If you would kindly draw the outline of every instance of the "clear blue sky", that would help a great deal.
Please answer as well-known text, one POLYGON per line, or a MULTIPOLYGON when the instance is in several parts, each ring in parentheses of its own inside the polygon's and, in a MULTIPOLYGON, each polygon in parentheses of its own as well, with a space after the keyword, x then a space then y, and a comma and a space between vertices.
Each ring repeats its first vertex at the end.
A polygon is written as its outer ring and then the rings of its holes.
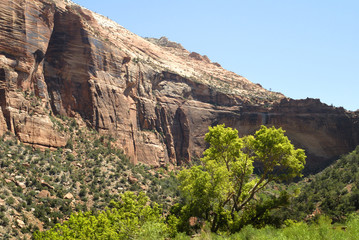
POLYGON ((359 0, 210 0, 74 0, 76 3, 110 18, 136 34, 145 37, 157 37, 166 36, 172 41, 179 42, 190 51, 194 51, 207 56, 214 62, 219 62, 223 67, 247 78, 254 83, 259 83, 265 88, 281 92, 287 96, 296 99, 309 97, 320 98, 322 102, 336 106, 342 106, 349 110, 359 110, 359 0))

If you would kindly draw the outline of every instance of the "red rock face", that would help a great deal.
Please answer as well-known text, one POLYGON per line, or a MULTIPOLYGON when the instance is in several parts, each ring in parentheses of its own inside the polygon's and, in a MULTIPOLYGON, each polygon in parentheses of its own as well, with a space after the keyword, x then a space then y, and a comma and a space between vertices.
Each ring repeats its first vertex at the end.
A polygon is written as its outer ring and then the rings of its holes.
POLYGON ((21 141, 39 146, 50 147, 59 147, 65 145, 67 139, 55 130, 49 116, 49 104, 47 94, 47 89, 43 74, 43 62, 44 54, 47 50, 53 26, 53 17, 55 10, 55 6, 50 4, 34 1, 9 1, 5 0, 0 2, 0 103, 2 115, 0 113, 0 133, 10 131, 16 134, 21 141))
POLYGON ((314 171, 328 164, 336 157, 353 149, 359 142, 358 116, 343 109, 333 108, 312 99, 295 101, 285 98, 282 94, 268 91, 240 76, 228 71, 213 63, 205 56, 187 51, 179 44, 173 43, 164 38, 146 40, 128 31, 112 21, 73 4, 60 0, 56 1, 36 0, 3 0, 0 4, 0 134, 9 131, 17 135, 21 141, 43 147, 58 147, 66 145, 67 137, 56 131, 49 117, 56 114, 72 117, 85 122, 103 134, 111 134, 133 161, 159 166, 167 164, 180 165, 190 161, 195 157, 200 157, 206 145, 203 139, 209 126, 221 123, 237 128, 241 135, 254 133, 262 124, 283 127, 295 145, 305 148, 309 156, 307 169, 314 171))

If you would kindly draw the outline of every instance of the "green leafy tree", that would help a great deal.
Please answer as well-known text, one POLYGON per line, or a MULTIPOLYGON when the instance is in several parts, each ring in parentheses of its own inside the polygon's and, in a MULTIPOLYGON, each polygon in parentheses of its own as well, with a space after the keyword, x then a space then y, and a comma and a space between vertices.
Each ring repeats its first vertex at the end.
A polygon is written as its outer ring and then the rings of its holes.
MULTIPOLYGON (((178 205, 174 206, 172 212, 180 216, 180 230, 186 230, 185 227, 188 226, 188 219, 193 216, 211 223, 211 231, 215 232, 221 228, 228 229, 228 227, 235 225, 235 221, 239 221, 256 195, 266 187, 271 181, 286 181, 300 175, 304 167, 306 157, 303 149, 295 149, 289 140, 284 134, 284 130, 273 127, 269 128, 262 126, 254 135, 239 138, 237 129, 227 128, 223 125, 219 125, 214 127, 210 127, 208 132, 205 136, 205 141, 209 143, 209 148, 204 152, 204 156, 201 160, 202 165, 183 170, 179 173, 178 178, 180 182, 180 190, 184 200, 182 207, 178 205), (259 165, 254 175, 254 164, 259 165)), ((273 199, 273 203, 279 203, 281 202, 273 199)), ((286 199, 281 196, 278 198, 286 199)))
POLYGON ((43 232, 34 232, 34 240, 44 239, 164 239, 171 233, 169 227, 165 224, 165 220, 162 216, 162 210, 157 203, 153 203, 149 204, 149 199, 142 191, 138 194, 131 192, 125 192, 121 197, 121 201, 111 201, 109 209, 105 211, 94 214, 90 212, 81 212, 72 214, 68 221, 61 224, 57 224, 50 230, 43 232), (152 235, 152 238, 147 237, 152 235))

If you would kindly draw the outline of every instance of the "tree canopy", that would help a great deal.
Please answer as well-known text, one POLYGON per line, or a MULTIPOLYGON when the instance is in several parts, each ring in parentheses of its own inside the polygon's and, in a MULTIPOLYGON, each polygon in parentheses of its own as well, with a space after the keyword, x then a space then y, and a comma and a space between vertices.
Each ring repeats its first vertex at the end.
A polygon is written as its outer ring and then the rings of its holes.
MULTIPOLYGON (((184 199, 184 204, 180 207, 174 208, 183 220, 182 225, 187 225, 186 221, 191 217, 195 217, 211 223, 211 230, 215 232, 222 227, 228 228, 235 225, 248 209, 248 207, 255 197, 257 193, 264 189, 272 181, 280 182, 289 180, 297 176, 301 176, 301 172, 304 167, 306 156, 303 149, 295 149, 288 138, 284 135, 285 131, 280 128, 273 127, 269 128, 263 126, 253 135, 247 136, 240 138, 236 129, 226 128, 224 124, 212 127, 209 127, 209 131, 205 136, 205 141, 209 143, 209 148, 205 150, 204 156, 201 160, 201 165, 182 170, 178 176, 180 183, 180 190, 184 199), (258 166, 257 167, 254 175, 254 165, 258 166)), ((275 199, 279 199, 285 195, 285 192, 275 199)), ((272 201, 273 203, 277 204, 281 201, 272 201)))
POLYGON ((170 224, 165 224, 165 220, 162 216, 162 210, 157 203, 150 202, 148 197, 142 192, 138 194, 131 192, 126 192, 120 196, 120 201, 111 201, 108 210, 97 213, 87 212, 81 212, 72 214, 69 220, 62 224, 56 224, 51 230, 44 232, 36 232, 33 238, 39 240, 42 239, 164 239, 169 236, 170 232, 169 228, 170 224))

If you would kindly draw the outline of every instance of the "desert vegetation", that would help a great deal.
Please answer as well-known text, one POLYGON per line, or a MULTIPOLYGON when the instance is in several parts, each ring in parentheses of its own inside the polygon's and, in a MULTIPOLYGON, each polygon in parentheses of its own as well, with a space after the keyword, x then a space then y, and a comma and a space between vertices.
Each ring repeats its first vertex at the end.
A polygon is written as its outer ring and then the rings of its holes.
POLYGON ((167 210, 179 193, 177 189, 177 182, 174 175, 164 169, 155 169, 149 166, 141 165, 133 165, 125 154, 114 146, 112 137, 102 137, 96 132, 84 126, 80 127, 73 119, 62 117, 51 117, 58 130, 70 136, 65 148, 59 148, 55 150, 34 148, 20 142, 10 133, 6 134, 0 138, 0 164, 1 168, 0 191, 0 233, 3 239, 10 239, 16 237, 31 239, 31 232, 48 229, 68 219, 72 212, 87 211, 97 212, 105 209, 112 200, 119 199, 120 194, 129 191, 137 192, 146 191, 147 195, 151 200, 159 203, 167 210))
POLYGON ((282 129, 262 127, 253 135, 240 138, 236 130, 220 125, 209 128, 209 132, 204 136, 209 145, 200 160, 185 168, 156 168, 140 164, 134 166, 121 150, 117 149, 112 138, 103 136, 84 126, 79 126, 75 120, 64 117, 51 117, 57 129, 71 136, 68 141, 66 147, 53 150, 42 150, 20 143, 9 132, 0 138, 0 164, 2 177, 0 183, 0 229, 3 239, 21 238, 28 239, 187 239, 270 239, 353 239, 359 228, 359 218, 355 213, 358 209, 358 167, 359 149, 342 157, 330 167, 315 175, 303 177, 301 173, 305 164, 305 152, 301 149, 295 149, 282 129))

